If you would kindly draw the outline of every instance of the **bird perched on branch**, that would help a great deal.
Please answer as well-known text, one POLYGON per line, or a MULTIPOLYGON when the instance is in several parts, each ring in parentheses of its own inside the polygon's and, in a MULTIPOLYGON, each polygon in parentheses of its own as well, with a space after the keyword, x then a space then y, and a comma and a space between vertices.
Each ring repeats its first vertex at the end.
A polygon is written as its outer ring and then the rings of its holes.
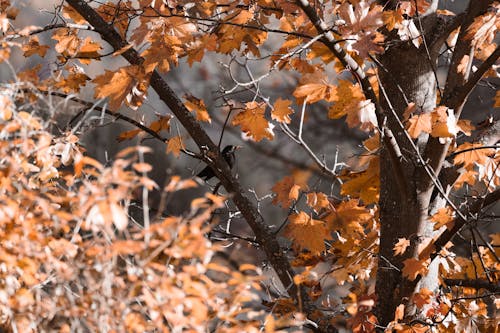
MULTIPOLYGON (((228 145, 223 149, 221 153, 223 157, 228 164, 231 169, 234 165, 235 161, 235 151, 241 148, 241 146, 228 145)), ((216 176, 214 172, 210 167, 211 166, 207 166, 197 174, 197 178, 198 177, 206 181, 207 181, 216 176)))

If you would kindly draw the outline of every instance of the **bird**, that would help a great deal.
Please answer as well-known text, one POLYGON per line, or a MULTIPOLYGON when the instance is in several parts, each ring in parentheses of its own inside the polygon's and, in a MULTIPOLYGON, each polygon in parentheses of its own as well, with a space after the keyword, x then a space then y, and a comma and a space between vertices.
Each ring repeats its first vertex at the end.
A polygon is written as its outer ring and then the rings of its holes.
MULTIPOLYGON (((223 157, 231 169, 234 165, 235 161, 235 151, 241 148, 241 146, 227 145, 222 151, 221 153, 223 157)), ((196 176, 204 180, 205 181, 207 181, 216 176, 214 172, 210 166, 206 166, 204 169, 199 172, 196 176)))

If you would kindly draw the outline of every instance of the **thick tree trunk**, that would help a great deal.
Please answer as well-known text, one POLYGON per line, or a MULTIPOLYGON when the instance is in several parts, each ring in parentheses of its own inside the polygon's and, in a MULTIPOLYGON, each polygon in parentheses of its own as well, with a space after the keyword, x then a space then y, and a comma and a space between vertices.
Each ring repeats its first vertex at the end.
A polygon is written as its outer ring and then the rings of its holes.
MULTIPOLYGON (((379 267, 378 271, 376 289, 378 297, 378 320, 383 326, 393 319, 395 308, 410 296, 415 290, 415 284, 403 278, 402 273, 403 263, 405 259, 418 257, 417 248, 418 244, 427 233, 427 222, 428 210, 432 187, 422 188, 421 183, 421 163, 413 146, 407 137, 396 116, 401 120, 409 102, 415 103, 419 112, 430 112, 436 107, 436 82, 433 68, 435 61, 430 59, 426 52, 417 48, 411 42, 392 47, 378 58, 385 69, 380 71, 380 89, 381 103, 387 123, 392 131, 401 149, 403 157, 401 162, 406 185, 405 190, 398 185, 391 161, 386 150, 382 150, 381 163, 380 221, 381 229, 379 267), (405 238, 411 241, 411 245, 404 255, 394 256, 393 248, 399 238, 405 238)), ((423 136, 414 142, 420 148, 428 138, 423 136)))

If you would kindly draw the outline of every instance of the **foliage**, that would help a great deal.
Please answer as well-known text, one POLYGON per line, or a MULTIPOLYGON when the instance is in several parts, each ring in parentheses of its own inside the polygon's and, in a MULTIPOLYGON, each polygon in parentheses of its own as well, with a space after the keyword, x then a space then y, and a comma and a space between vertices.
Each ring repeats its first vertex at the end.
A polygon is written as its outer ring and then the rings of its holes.
MULTIPOLYGON (((488 209, 500 200, 500 159, 498 119, 486 115, 462 120, 464 103, 479 81, 498 76, 496 63, 500 53, 495 39, 500 20, 500 5, 496 1, 471 2, 463 15, 434 8, 438 1, 286 1, 282 0, 232 1, 125 1, 101 3, 68 0, 56 7, 52 22, 42 26, 20 26, 16 18, 22 10, 7 0, 0 2, 1 60, 7 69, 15 66, 18 51, 27 59, 47 61, 48 49, 58 55, 49 75, 44 75, 40 64, 15 74, 0 90, 0 241, 0 311, 3 328, 15 331, 162 331, 273 332, 281 329, 328 332, 344 326, 355 332, 372 332, 378 329, 401 332, 492 330, 499 327, 496 318, 500 259, 498 232, 484 228, 490 214, 488 209), (157 214, 151 214, 147 195, 158 190, 163 199, 177 196, 183 190, 199 186, 194 180, 173 176, 163 189, 147 175, 157 167, 143 162, 152 149, 138 145, 121 150, 107 166, 84 153, 75 121, 94 111, 125 121, 136 127, 117 136, 122 141, 152 137, 165 144, 164 153, 180 158, 181 154, 207 162, 220 181, 212 193, 191 200, 188 210, 179 215, 162 216, 163 201, 157 214), (235 177, 207 132, 211 126, 239 131, 247 144, 262 148, 285 138, 308 155, 307 164, 278 153, 278 158, 296 169, 267 187, 270 195, 252 198, 235 177), (181 98, 167 82, 174 67, 196 68, 213 58, 222 59, 229 83, 222 83, 217 100, 223 101, 220 110, 210 101, 187 93, 181 98), (321 123, 344 119, 350 133, 362 133, 362 152, 347 164, 322 158, 308 135, 322 124, 314 123, 320 109, 325 110, 321 123), (256 246, 267 258, 255 264, 225 261, 224 243, 245 242, 256 246), (65 131, 54 130, 51 123, 59 121, 57 112, 46 113, 41 105, 50 103, 52 97, 83 106, 65 131), (395 70, 386 60, 396 53, 403 59, 408 52, 431 69, 420 86, 409 82, 421 74, 414 67, 395 70), (218 215, 244 219, 254 235, 249 238, 218 229, 218 215), (158 114, 153 122, 144 121, 145 103, 154 89, 173 114, 158 114), (285 223, 271 222, 260 207, 269 196, 286 217, 285 223), (277 73, 294 79, 293 87, 276 86, 274 95, 267 84, 277 73), (449 71, 445 89, 437 87, 435 66, 442 63, 449 71), (470 246, 466 253, 455 235, 468 231, 470 246), (92 91, 94 99, 108 101, 104 108, 79 98, 92 91), (329 191, 312 180, 313 171, 328 183, 329 191), (139 222, 134 220, 132 211, 137 202, 142 210, 139 222), (138 114, 135 118, 122 114, 127 107, 138 114), (431 278, 434 263, 440 275, 431 278), (384 270, 393 275, 384 282, 384 270), (246 73, 245 79, 233 67, 246 73), (223 110, 226 118, 217 122, 223 110)), ((500 104, 498 92, 493 107, 500 104)))

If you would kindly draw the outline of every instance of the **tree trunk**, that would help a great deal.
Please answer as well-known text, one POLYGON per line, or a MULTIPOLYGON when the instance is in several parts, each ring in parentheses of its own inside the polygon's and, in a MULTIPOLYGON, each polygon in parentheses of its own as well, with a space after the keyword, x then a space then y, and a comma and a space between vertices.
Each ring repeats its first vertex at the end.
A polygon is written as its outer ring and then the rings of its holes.
MULTIPOLYGON (((433 70, 436 61, 430 58, 424 48, 417 49, 410 41, 389 48, 379 59, 385 70, 380 70, 380 89, 381 103, 387 123, 399 145, 403 157, 401 162, 406 188, 399 187, 387 149, 382 149, 380 167, 381 172, 380 213, 380 222, 381 228, 379 262, 376 289, 378 297, 378 319, 382 326, 393 320, 395 308, 409 298, 415 290, 415 284, 402 277, 403 260, 410 258, 418 258, 417 246, 429 232, 427 226, 428 210, 432 187, 421 188, 421 164, 413 146, 404 131, 395 115, 401 120, 409 102, 416 103, 417 112, 430 112, 436 107, 436 80, 433 70), (393 248, 399 237, 412 241, 404 255, 394 256, 393 248)), ((420 150, 428 137, 424 135, 413 142, 420 150)))

